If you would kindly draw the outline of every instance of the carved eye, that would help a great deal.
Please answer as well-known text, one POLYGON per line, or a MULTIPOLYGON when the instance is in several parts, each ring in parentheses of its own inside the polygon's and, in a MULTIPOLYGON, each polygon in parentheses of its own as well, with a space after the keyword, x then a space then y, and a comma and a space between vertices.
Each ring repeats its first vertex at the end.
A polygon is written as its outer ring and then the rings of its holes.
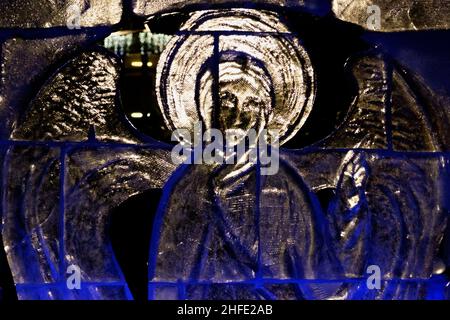
POLYGON ((257 113, 260 111, 259 110, 264 108, 264 104, 261 98, 248 97, 243 103, 242 111, 249 112, 257 113))
POLYGON ((236 109, 238 106, 238 97, 237 97, 233 94, 229 92, 225 92, 220 95, 220 97, 221 107, 227 109, 231 109, 231 110, 228 111, 234 111, 232 109, 236 109))

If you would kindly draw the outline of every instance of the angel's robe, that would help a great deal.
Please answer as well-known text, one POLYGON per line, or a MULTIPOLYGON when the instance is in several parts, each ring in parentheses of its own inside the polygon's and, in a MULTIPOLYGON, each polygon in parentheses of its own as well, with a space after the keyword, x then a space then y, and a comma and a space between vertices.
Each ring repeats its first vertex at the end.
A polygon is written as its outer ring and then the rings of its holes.
MULTIPOLYGON (((330 247, 327 222, 317 200, 299 176, 283 165, 275 176, 260 176, 254 167, 244 169, 233 177, 228 176, 236 169, 232 166, 213 167, 202 165, 186 168, 181 178, 170 181, 171 186, 166 191, 169 196, 163 199, 155 227, 157 241, 153 243, 150 261, 151 283, 155 286, 171 283, 184 286, 184 299, 257 299, 261 298, 300 299, 326 298, 329 290, 334 293, 336 286, 331 283, 323 289, 317 290, 316 281, 340 279, 339 265, 330 247)), ((154 290, 153 299, 166 299, 165 290, 154 290)))

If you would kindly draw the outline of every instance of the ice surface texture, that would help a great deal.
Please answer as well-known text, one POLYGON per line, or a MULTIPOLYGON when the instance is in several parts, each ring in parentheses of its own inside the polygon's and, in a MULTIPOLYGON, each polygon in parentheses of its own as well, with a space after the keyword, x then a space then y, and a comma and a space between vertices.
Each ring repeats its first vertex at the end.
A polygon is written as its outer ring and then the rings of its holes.
POLYGON ((206 9, 207 8, 212 8, 223 5, 223 6, 242 7, 268 6, 279 7, 289 7, 293 8, 298 7, 302 7, 306 4, 316 4, 314 3, 324 2, 320 0, 255 0, 251 1, 233 0, 193 0, 189 1, 177 0, 133 0, 134 13, 141 15, 152 15, 154 14, 171 12, 184 9, 189 7, 206 9))
POLYGON ((448 18, 450 11, 450 2, 447 0, 401 0, 397 1, 381 0, 333 0, 333 11, 339 19, 353 23, 369 29, 368 24, 369 17, 373 15, 377 10, 372 10, 373 6, 377 6, 380 10, 380 31, 396 31, 417 30, 450 29, 450 22, 448 18))
POLYGON ((83 0, 43 1, 25 0, 4 0, 0 5, 2 13, 0 17, 0 26, 12 28, 37 28, 66 27, 68 22, 73 21, 79 12, 79 20, 77 16, 76 21, 80 23, 80 27, 87 27, 116 24, 120 21, 122 13, 122 0, 91 0, 87 1, 83 0))
MULTIPOLYGON (((149 264, 149 297, 153 299, 424 299, 430 296, 430 280, 439 261, 437 255, 447 223, 448 203, 448 120, 444 110, 420 81, 377 52, 363 52, 349 59, 347 67, 359 89, 344 121, 332 135, 313 146, 300 150, 282 149, 280 171, 275 176, 261 176, 258 166, 174 166, 166 146, 151 139, 140 140, 122 116, 118 89, 119 62, 111 53, 98 49, 80 53, 57 70, 35 95, 23 117, 9 118, 8 128, 12 128, 4 161, 3 202, 3 241, 20 299, 132 299, 114 255, 106 229, 112 210, 132 196, 154 188, 164 190, 156 219, 149 264), (82 272, 82 290, 69 290, 66 285, 67 265, 78 265, 82 272), (378 265, 382 273, 382 289, 370 290, 366 287, 367 265, 378 265), (320 194, 329 190, 331 195, 326 202, 320 194)), ((207 127, 219 122, 226 129, 229 114, 223 112, 224 100, 237 102, 233 108, 252 124, 280 129, 286 141, 301 130, 312 108, 316 86, 313 66, 299 39, 289 31, 276 13, 247 9, 206 10, 193 14, 167 47, 158 66, 158 94, 161 109, 169 128, 191 128, 193 122, 201 119, 207 127)), ((31 83, 19 71, 12 49, 26 47, 21 41, 12 41, 3 46, 3 63, 9 67, 10 87, 1 87, 12 103, 18 87, 31 83)), ((54 46, 73 49, 80 40, 55 39, 36 49, 40 57, 47 57, 54 46)), ((173 10, 175 4, 167 2, 167 10, 173 10)))

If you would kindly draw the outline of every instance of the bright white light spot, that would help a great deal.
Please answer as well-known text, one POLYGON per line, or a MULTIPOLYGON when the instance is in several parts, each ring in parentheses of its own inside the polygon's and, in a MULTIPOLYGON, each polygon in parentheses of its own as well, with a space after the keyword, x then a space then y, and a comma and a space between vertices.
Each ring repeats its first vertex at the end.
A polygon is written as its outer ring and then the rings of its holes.
POLYGON ((131 118, 140 119, 138 118, 143 118, 143 114, 139 112, 133 112, 135 113, 131 113, 131 118))
POLYGON ((350 208, 354 208, 358 204, 360 200, 359 195, 356 195, 354 196, 349 199, 348 198, 348 203, 350 207, 350 208))
MULTIPOLYGON (((132 61, 131 64, 132 67, 139 68, 143 66, 143 62, 139 61, 132 61)), ((153 67, 153 63, 152 62, 148 62, 147 65, 149 67, 153 67)))
POLYGON ((434 262, 433 270, 433 274, 438 275, 443 274, 446 270, 446 265, 442 262, 444 261, 439 260, 434 262))
POLYGON ((143 65, 144 64, 140 61, 132 61, 131 64, 132 67, 142 67, 143 65))

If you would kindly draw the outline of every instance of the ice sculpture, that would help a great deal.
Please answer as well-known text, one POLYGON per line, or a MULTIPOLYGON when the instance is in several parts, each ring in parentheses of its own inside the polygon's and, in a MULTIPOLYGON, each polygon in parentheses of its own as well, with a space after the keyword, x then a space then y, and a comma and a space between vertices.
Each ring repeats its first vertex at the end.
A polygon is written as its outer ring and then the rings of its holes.
POLYGON ((118 61, 107 52, 86 52, 67 64, 42 89, 31 105, 26 120, 13 132, 12 139, 26 142, 10 148, 5 161, 9 169, 6 175, 8 185, 3 212, 4 227, 3 232, 5 248, 13 274, 19 298, 24 299, 130 299, 130 294, 114 256, 106 231, 110 210, 134 194, 156 187, 161 187, 174 168, 168 150, 136 147, 139 142, 121 122, 116 108, 118 72, 118 61), (82 291, 68 290, 66 269, 71 265, 77 265, 82 271, 82 291))
MULTIPOLYGON (((258 166, 175 166, 171 161, 169 147, 150 139, 143 141, 121 120, 117 87, 119 64, 115 57, 101 49, 82 53, 67 63, 44 85, 30 104, 27 114, 15 126, 4 164, 3 235, 5 248, 19 297, 23 299, 132 299, 111 247, 106 228, 111 210, 133 195, 158 187, 164 192, 155 226, 149 270, 149 297, 155 299, 423 299, 428 298, 438 250, 447 224, 448 162, 441 152, 449 149, 447 115, 419 81, 377 52, 361 52, 350 59, 347 68, 358 86, 358 93, 344 121, 332 135, 316 144, 301 150, 280 150, 281 166, 278 175, 261 177, 258 166), (366 284, 366 267, 378 265, 382 273, 382 288, 371 291, 366 284), (82 278, 81 290, 70 290, 66 284, 66 270, 69 265, 79 266, 82 278), (321 204, 319 194, 325 190, 332 190, 330 202, 321 204)), ((314 68, 300 39, 289 31, 276 13, 247 9, 221 9, 194 13, 167 47, 159 66, 158 91, 160 106, 169 128, 190 128, 193 122, 201 119, 206 126, 224 129, 237 124, 280 129, 284 143, 301 130, 314 104, 314 68)))
MULTIPOLYGON (((422 282, 430 276, 433 268, 432 259, 423 262, 424 257, 433 257, 445 228, 446 215, 440 206, 439 188, 444 170, 444 160, 410 160, 384 159, 376 154, 354 151, 343 151, 327 159, 334 167, 327 179, 323 162, 316 166, 318 154, 304 155, 287 154, 280 172, 275 177, 261 177, 256 168, 235 166, 182 168, 182 173, 169 183, 156 226, 158 243, 153 248, 150 269, 150 293, 152 298, 222 299, 229 298, 335 299, 354 298, 407 299, 421 298, 425 291, 422 282), (383 288, 377 291, 368 290, 363 279, 366 267, 372 264, 379 265, 383 273, 383 288), (324 213, 318 199, 312 191, 332 187, 336 195, 324 213), (296 171, 295 161, 308 161, 308 173, 296 171), (386 170, 393 181, 380 185, 376 180, 389 181, 382 170, 386 170), (409 184, 398 183, 404 174, 412 178, 409 184), (420 240, 423 230, 429 230, 429 239, 420 240), (195 196, 185 199, 180 196, 186 192, 195 196), (422 194, 428 194, 427 201, 418 200, 422 194), (402 198, 411 194, 411 202, 402 198), (428 178, 423 169, 433 176, 428 178)), ((211 60, 219 61, 217 91, 241 97, 251 59, 257 58, 268 69, 277 70, 277 62, 285 61, 281 81, 270 71, 265 74, 252 73, 254 77, 268 76, 266 83, 273 86, 275 100, 265 106, 271 110, 269 119, 283 119, 278 122, 271 120, 265 122, 263 112, 258 123, 286 132, 285 125, 289 124, 293 134, 299 130, 309 114, 303 106, 308 97, 305 92, 313 93, 305 79, 312 79, 313 71, 301 46, 287 51, 292 55, 272 61, 271 54, 277 52, 287 29, 271 14, 246 10, 204 12, 193 16, 182 29, 193 33, 171 40, 159 69, 160 101, 169 126, 189 128, 200 119, 209 127, 213 114, 223 114, 212 107, 214 81, 202 76, 206 63, 211 60), (257 40, 261 36, 257 34, 271 31, 270 27, 278 28, 274 42, 257 40), (306 88, 294 92, 285 88, 301 83, 306 88), (222 58, 235 52, 234 68, 229 67, 230 60, 222 58), (284 101, 291 101, 298 111, 293 113, 284 101), (299 125, 290 120, 300 114, 299 125), (260 21, 264 21, 265 29, 258 29, 260 21), (228 35, 234 31, 245 35, 228 35), (297 78, 306 71, 310 75, 297 78), (298 65, 301 70, 291 73, 298 65), (301 65, 295 62, 302 56, 301 65), (202 47, 204 55, 197 54, 202 47)), ((347 120, 335 134, 319 144, 320 148, 365 149, 390 149, 385 114, 390 107, 397 115, 389 129, 394 128, 395 146, 406 145, 409 150, 422 141, 430 148, 439 149, 425 128, 422 138, 409 136, 401 126, 403 116, 396 113, 397 99, 391 107, 389 92, 402 81, 380 56, 368 56, 354 61, 353 72, 359 82, 360 94, 356 104, 351 109, 347 120), (394 75, 394 84, 389 80, 394 75)), ((251 88, 262 98, 269 92, 263 88, 251 88)), ((240 114, 249 110, 235 110, 240 114)))
MULTIPOLYGON (((325 219, 299 177, 297 182, 288 169, 284 169, 274 177, 262 178, 256 165, 240 164, 236 165, 206 165, 183 169, 181 178, 171 182, 167 200, 158 215, 161 226, 155 225, 157 244, 151 252, 155 265, 150 265, 151 297, 164 299, 167 293, 158 294, 161 287, 185 285, 186 298, 229 298, 229 292, 202 293, 205 287, 197 282, 212 282, 213 286, 224 286, 235 291, 238 298, 276 297, 277 293, 265 287, 264 278, 287 279, 337 277, 338 273, 327 234, 325 219), (187 192, 194 196, 182 200, 181 194, 187 192), (284 184, 289 190, 282 190, 284 184), (232 287, 229 282, 237 282, 232 287)), ((297 133, 308 117, 314 97, 314 75, 310 60, 298 40, 292 37, 277 15, 262 11, 238 9, 234 10, 208 11, 195 14, 181 29, 191 34, 172 39, 162 57, 158 76, 160 103, 169 126, 175 128, 192 128, 196 122, 201 120, 207 128, 234 129, 267 128, 280 130, 282 143, 297 133), (220 94, 220 108, 214 100, 214 89, 220 94), (279 73, 281 67, 285 72, 279 73)), ((305 297, 314 298, 308 287, 305 291, 305 297)))

